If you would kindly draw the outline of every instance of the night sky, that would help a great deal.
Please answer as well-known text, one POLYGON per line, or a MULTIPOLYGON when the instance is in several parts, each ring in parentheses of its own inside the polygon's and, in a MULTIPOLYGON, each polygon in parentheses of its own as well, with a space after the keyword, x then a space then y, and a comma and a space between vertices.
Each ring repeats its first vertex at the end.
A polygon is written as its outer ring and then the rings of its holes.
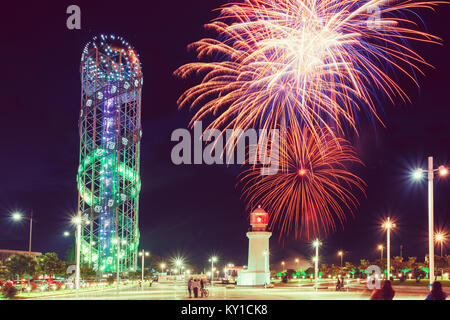
MULTIPOLYGON (((34 212, 37 222, 34 226, 33 251, 56 251, 62 256, 73 243, 73 238, 63 238, 63 231, 70 230, 69 217, 76 212, 77 193, 75 180, 79 155, 78 119, 80 107, 80 60, 83 47, 95 35, 102 33, 121 35, 133 45, 140 54, 144 76, 142 112, 143 136, 141 147, 141 173, 140 218, 141 242, 146 250, 164 257, 182 254, 192 263, 201 267, 214 252, 222 262, 247 263, 248 242, 245 234, 248 228, 248 214, 236 184, 240 166, 173 165, 170 158, 171 148, 176 144, 169 141, 172 130, 186 128, 193 112, 188 110, 178 110, 176 100, 191 83, 172 76, 174 69, 196 58, 185 49, 188 44, 208 35, 202 26, 217 15, 212 11, 226 0, 164 1, 109 1, 34 1, 25 5, 21 2, 3 3, 0 62, 1 66, 0 177, 0 248, 26 250, 28 245, 28 224, 15 225, 7 218, 12 211, 34 212), (66 7, 71 4, 80 5, 82 14, 82 29, 75 31, 66 29, 66 7)), ((397 98, 395 106, 381 97, 379 106, 385 125, 371 124, 361 116, 360 136, 353 141, 365 166, 357 171, 368 185, 366 198, 361 198, 361 205, 341 228, 323 240, 324 245, 321 251, 327 263, 338 263, 337 250, 344 249, 346 259, 357 263, 360 258, 376 259, 379 255, 375 245, 385 240, 379 228, 380 219, 388 214, 398 219, 398 228, 392 238, 392 255, 399 255, 399 246, 403 245, 403 256, 418 256, 422 261, 427 251, 427 182, 412 184, 408 172, 416 166, 426 167, 427 155, 433 155, 437 165, 450 163, 450 104, 449 99, 450 49, 449 6, 440 6, 436 13, 424 12, 422 16, 428 31, 444 39, 444 46, 411 44, 436 68, 424 68, 426 76, 418 75, 421 89, 399 76, 398 81, 410 97, 412 103, 405 103, 397 98)), ((307 241, 287 238, 281 243, 276 232, 271 239, 271 258, 274 263, 301 255, 308 258, 313 252, 307 241)), ((435 183, 435 220, 438 227, 450 226, 450 179, 435 183)))

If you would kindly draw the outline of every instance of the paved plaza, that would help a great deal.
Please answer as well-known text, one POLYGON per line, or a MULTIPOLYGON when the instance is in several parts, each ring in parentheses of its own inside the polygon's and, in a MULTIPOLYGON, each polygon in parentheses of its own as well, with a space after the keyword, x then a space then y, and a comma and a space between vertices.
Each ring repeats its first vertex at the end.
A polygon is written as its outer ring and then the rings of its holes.
MULTIPOLYGON (((78 298, 74 293, 42 297, 32 299, 59 300, 70 300, 74 299, 89 300, 182 300, 263 300, 369 300, 370 292, 361 284, 352 284, 348 290, 336 292, 331 282, 328 288, 322 284, 320 289, 316 292, 312 286, 286 285, 278 285, 273 288, 251 288, 245 287, 227 288, 221 285, 216 285, 212 287, 208 287, 211 295, 207 298, 189 298, 187 290, 185 286, 180 284, 166 283, 154 283, 151 288, 148 285, 141 289, 138 285, 132 285, 124 287, 119 290, 112 288, 90 292, 79 293, 78 298)), ((427 287, 422 287, 395 286, 396 294, 394 300, 423 300, 427 294, 427 287)))

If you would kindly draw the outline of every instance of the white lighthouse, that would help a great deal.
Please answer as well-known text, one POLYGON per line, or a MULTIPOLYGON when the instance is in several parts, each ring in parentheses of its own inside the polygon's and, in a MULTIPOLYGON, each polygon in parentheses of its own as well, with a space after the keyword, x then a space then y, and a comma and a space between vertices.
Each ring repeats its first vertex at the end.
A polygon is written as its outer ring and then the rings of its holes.
POLYGON ((267 231, 268 219, 268 213, 259 206, 259 207, 250 214, 250 223, 252 227, 251 231, 247 232, 247 236, 249 240, 248 269, 240 271, 238 275, 237 284, 244 286, 255 286, 269 284, 270 280, 269 253, 269 239, 273 233, 267 231))

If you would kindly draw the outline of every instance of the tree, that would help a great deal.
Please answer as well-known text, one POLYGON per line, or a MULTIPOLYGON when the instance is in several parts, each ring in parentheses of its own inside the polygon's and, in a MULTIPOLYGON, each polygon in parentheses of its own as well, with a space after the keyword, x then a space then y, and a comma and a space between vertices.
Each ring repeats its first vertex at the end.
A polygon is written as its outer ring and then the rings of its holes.
POLYGON ((40 256, 39 256, 38 260, 39 266, 39 271, 43 274, 49 275, 54 277, 54 276, 58 275, 60 276, 65 275, 66 271, 66 266, 64 262, 59 259, 57 254, 52 252, 49 252, 44 255, 40 256))
POLYGON ((309 267, 309 268, 305 270, 305 274, 308 276, 309 276, 313 275, 315 271, 314 267, 309 267))
POLYGON ((338 265, 332 264, 330 268, 330 272, 332 276, 336 276, 342 273, 342 271, 340 265, 338 265))
POLYGON ((131 280, 136 280, 141 279, 142 275, 142 272, 140 271, 131 271, 129 272, 128 273, 128 278, 131 280))
POLYGON ((11 275, 18 276, 22 279, 25 274, 30 275, 34 274, 36 267, 36 260, 32 257, 28 255, 21 254, 17 254, 8 258, 5 263, 6 267, 11 275))
POLYGON ((296 275, 296 271, 293 269, 288 269, 287 268, 286 273, 288 279, 292 279, 294 275, 295 273, 296 275))
POLYGON ((417 265, 417 257, 409 257, 407 263, 408 268, 410 269, 414 269, 417 265))
POLYGON ((2 262, 0 260, 0 281, 5 280, 9 277, 10 272, 9 271, 6 267, 7 266, 3 266, 2 262))
POLYGON ((345 267, 341 268, 343 269, 343 273, 354 273, 356 271, 356 267, 350 262, 345 262, 345 267))
POLYGON ((361 259, 356 272, 355 271, 355 275, 356 275, 361 278, 365 278, 366 277, 366 273, 365 272, 370 265, 370 261, 365 259, 361 259))
POLYGON ((97 274, 95 270, 93 268, 86 264, 81 264, 80 269, 80 274, 81 278, 85 279, 89 279, 96 278, 97 274))
POLYGON ((402 272, 402 270, 407 269, 408 264, 407 263, 403 261, 403 257, 397 256, 396 255, 392 261, 392 265, 393 273, 397 274, 402 272))

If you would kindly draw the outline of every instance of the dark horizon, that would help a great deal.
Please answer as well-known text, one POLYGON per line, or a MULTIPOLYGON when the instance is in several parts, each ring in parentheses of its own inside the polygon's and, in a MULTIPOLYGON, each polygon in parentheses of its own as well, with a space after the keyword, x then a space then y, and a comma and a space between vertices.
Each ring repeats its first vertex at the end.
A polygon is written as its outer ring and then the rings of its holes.
MULTIPOLYGON (((2 39, 4 50, 0 53, 4 75, 1 81, 3 92, 3 121, 0 129, 2 157, 0 163, 3 169, 0 186, 0 249, 28 250, 28 224, 17 225, 8 220, 8 215, 16 210, 26 213, 33 209, 37 223, 33 225, 33 251, 56 252, 62 257, 73 243, 73 238, 63 238, 62 231, 71 230, 69 218, 76 210, 77 193, 75 180, 79 157, 78 121, 80 106, 80 60, 83 47, 93 36, 103 33, 122 35, 138 51, 143 67, 144 79, 142 108, 143 134, 141 148, 141 171, 142 189, 140 197, 139 220, 142 247, 154 254, 166 257, 182 254, 193 264, 202 268, 213 253, 218 255, 221 263, 233 262, 237 265, 247 265, 248 242, 245 235, 249 222, 236 177, 241 171, 240 166, 175 165, 170 162, 170 150, 176 143, 170 142, 170 135, 176 128, 187 128, 193 112, 187 109, 179 110, 176 103, 178 97, 191 83, 176 78, 172 72, 181 65, 195 60, 195 56, 186 50, 187 45, 209 34, 202 26, 217 15, 212 11, 226 1, 197 0, 194 4, 187 2, 152 4, 140 0, 131 7, 114 6, 111 1, 78 1, 82 14, 81 31, 71 31, 66 28, 66 8, 71 2, 19 4, 7 4, 5 10, 9 14, 3 20, 7 30, 2 39)), ((381 218, 389 214, 397 219, 398 227, 392 238, 392 255, 397 256, 403 244, 403 257, 417 256, 422 262, 428 251, 427 232, 427 182, 413 183, 409 178, 410 171, 418 166, 426 167, 428 155, 435 156, 435 166, 450 164, 450 103, 448 97, 450 66, 450 31, 442 26, 448 25, 450 6, 441 5, 435 12, 423 12, 422 17, 428 32, 443 38, 443 46, 411 43, 434 68, 423 67, 426 76, 417 75, 421 88, 417 89, 411 82, 399 76, 398 80, 412 101, 404 103, 397 97, 395 106, 381 97, 380 113, 386 127, 379 123, 372 124, 361 114, 359 137, 354 137, 353 142, 365 166, 356 170, 369 186, 353 216, 349 214, 345 225, 322 241, 321 255, 326 263, 340 263, 336 252, 341 249, 345 252, 344 260, 356 263, 363 258, 374 260, 380 256, 375 246, 386 241, 379 227, 381 218)), ((271 237, 271 262, 293 260, 298 254, 307 258, 313 253, 309 241, 286 238, 284 244, 278 241, 278 232, 271 237)), ((435 182, 435 227, 449 227, 450 183, 448 179, 435 182)))

